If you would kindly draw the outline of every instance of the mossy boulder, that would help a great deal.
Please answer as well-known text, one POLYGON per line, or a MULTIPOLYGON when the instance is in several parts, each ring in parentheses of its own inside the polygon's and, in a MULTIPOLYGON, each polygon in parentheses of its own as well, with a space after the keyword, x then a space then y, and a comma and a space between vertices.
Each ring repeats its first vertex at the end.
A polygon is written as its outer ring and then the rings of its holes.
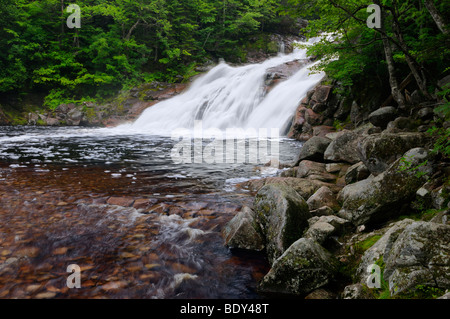
POLYGON ((420 147, 424 147, 430 139, 425 134, 421 133, 399 133, 395 134, 391 133, 382 133, 380 134, 375 134, 364 137, 358 144, 358 152, 364 164, 370 172, 376 176, 386 170, 389 166, 391 164, 400 157, 407 151, 413 148, 420 147))
POLYGON ((438 288, 445 290, 450 288, 450 247, 448 243, 450 242, 450 226, 428 222, 414 222, 407 227, 398 238, 393 245, 388 258, 385 261, 384 279, 388 281, 391 295, 395 295, 409 291, 413 291, 419 286, 426 286, 438 288))
POLYGON ((295 242, 274 262, 273 266, 267 275, 260 282, 259 288, 260 292, 283 294, 298 295, 303 296, 329 283, 332 279, 338 268, 337 263, 329 252, 312 239, 306 238, 302 238, 295 242))
POLYGON ((308 226, 308 220, 311 216, 308 205, 302 196, 301 196, 293 189, 285 185, 279 184, 267 185, 260 189, 255 198, 254 208, 256 215, 256 219, 261 233, 265 239, 266 245, 266 249, 269 261, 273 263, 288 247, 302 236, 303 232, 308 226))
POLYGON ((343 218, 351 221, 357 226, 365 224, 384 222, 395 217, 400 213, 402 205, 411 201, 415 196, 416 191, 423 185, 427 177, 430 177, 434 171, 431 160, 431 156, 427 150, 420 148, 409 150, 402 158, 408 161, 400 159, 396 161, 384 172, 376 177, 364 180, 347 186, 342 190, 338 196, 338 200, 343 202, 342 208, 337 215, 343 218))

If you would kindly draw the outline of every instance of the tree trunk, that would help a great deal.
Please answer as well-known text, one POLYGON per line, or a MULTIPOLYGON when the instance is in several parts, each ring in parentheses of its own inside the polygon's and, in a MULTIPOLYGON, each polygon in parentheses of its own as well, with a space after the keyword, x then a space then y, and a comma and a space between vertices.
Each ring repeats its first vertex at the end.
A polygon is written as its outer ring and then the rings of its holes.
MULTIPOLYGON (((384 34, 381 35, 384 48, 387 66, 389 74, 389 81, 391 89, 392 96, 400 109, 405 108, 405 99, 400 90, 399 89, 399 85, 395 73, 395 68, 393 56, 392 51, 391 44, 389 40, 384 34)), ((381 31, 385 32, 385 13, 383 10, 381 17, 381 31)), ((380 1, 378 0, 374 2, 380 6, 380 1)))
MULTIPOLYGON (((409 55, 405 55, 406 61, 414 77, 419 89, 426 98, 432 99, 427 90, 427 82, 426 77, 421 67, 416 60, 409 55)), ((396 7, 394 7, 392 13, 394 21, 393 22, 393 30, 396 38, 401 47, 402 51, 410 51, 408 46, 404 39, 403 35, 400 28, 398 18, 396 14, 396 7)), ((393 1, 394 5, 396 6, 396 1, 393 1)))
POLYGON ((424 0, 425 4, 426 7, 436 24, 440 31, 445 34, 448 34, 448 32, 446 24, 444 20, 439 13, 432 0, 424 0))

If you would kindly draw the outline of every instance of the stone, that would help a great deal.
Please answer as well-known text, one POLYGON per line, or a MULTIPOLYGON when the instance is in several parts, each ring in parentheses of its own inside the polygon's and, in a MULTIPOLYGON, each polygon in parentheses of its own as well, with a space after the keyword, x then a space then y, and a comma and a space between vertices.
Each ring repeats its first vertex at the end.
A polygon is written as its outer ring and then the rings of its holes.
POLYGON ((304 238, 310 238, 314 240, 320 244, 324 244, 325 242, 330 236, 339 235, 345 230, 350 223, 347 221, 339 217, 330 215, 331 216, 323 216, 319 218, 315 217, 308 220, 308 222, 310 225, 309 229, 304 233, 304 238))
POLYGON ((251 180, 240 184, 241 187, 246 188, 253 192, 256 192, 266 185, 279 184, 288 186, 293 189, 304 198, 308 198, 312 196, 320 187, 325 186, 329 187, 336 195, 342 188, 337 186, 336 185, 319 181, 293 177, 267 177, 269 178, 251 180))
POLYGON ((383 258, 383 260, 388 258, 393 245, 402 232, 410 225, 415 221, 409 219, 405 219, 398 222, 389 225, 388 229, 374 245, 365 251, 357 270, 356 271, 356 276, 362 284, 366 284, 367 280, 370 275, 367 270, 370 265, 374 264, 383 258))
POLYGON ((134 199, 133 198, 119 197, 111 197, 107 200, 107 204, 109 205, 113 205, 126 207, 130 207, 133 205, 134 201, 134 199))
POLYGON ((425 107, 425 108, 420 109, 417 114, 418 118, 422 119, 423 120, 429 120, 433 119, 434 115, 434 113, 433 109, 429 107, 425 107))
POLYGON ((313 240, 308 238, 301 238, 292 244, 274 263, 268 274, 262 280, 259 285, 259 291, 264 292, 294 295, 306 295, 317 289, 321 288, 330 282, 337 270, 337 264, 330 253, 313 240))
POLYGON ((324 206, 327 206, 333 209, 333 211, 339 211, 340 207, 339 203, 337 201, 335 196, 331 190, 328 187, 324 186, 318 190, 307 200, 307 204, 308 204, 310 210, 315 210, 320 208, 324 206))
POLYGON ((225 227, 223 231, 223 236, 225 239, 225 243, 228 247, 233 248, 245 249, 249 250, 262 251, 264 248, 264 239, 258 231, 258 227, 255 220, 254 212, 248 207, 244 207, 225 227))
POLYGON ((303 198, 293 189, 285 185, 276 184, 267 185, 260 189, 255 198, 254 206, 254 210, 256 214, 256 221, 259 226, 260 232, 265 239, 266 245, 266 249, 269 261, 272 263, 294 242, 302 236, 303 232, 308 226, 307 220, 311 217, 308 206, 303 198))
POLYGON ((306 109, 305 114, 305 119, 307 123, 313 126, 321 125, 323 123, 324 117, 321 115, 315 112, 311 109, 306 109))
POLYGON ((365 286, 359 283, 351 285, 345 287, 342 296, 343 299, 375 299, 375 298, 371 293, 368 287, 365 286))
POLYGON ((344 162, 352 164, 355 164, 361 161, 359 155, 356 151, 357 146, 359 141, 362 137, 360 133, 346 130, 339 133, 339 134, 330 144, 326 150, 324 154, 324 160, 332 162, 344 162))
POLYGON ((450 299, 450 292, 448 292, 442 296, 436 299, 450 299))
POLYGON ((396 117, 397 113, 397 109, 391 106, 386 106, 388 107, 383 107, 373 112, 369 115, 369 121, 375 126, 379 127, 386 128, 389 122, 393 121, 396 117))
POLYGON ((302 160, 299 164, 296 175, 297 178, 303 178, 325 182, 335 182, 338 176, 331 174, 326 171, 326 164, 307 160, 302 160))
POLYGON ((323 156, 325 151, 331 142, 331 140, 325 137, 314 136, 306 142, 304 144, 301 149, 294 166, 298 166, 302 160, 323 161, 323 156))
POLYGON ((396 134, 388 133, 383 133, 381 134, 374 134, 362 138, 358 144, 358 152, 362 161, 370 172, 376 176, 386 170, 388 166, 403 155, 407 151, 413 148, 425 146, 430 139, 423 133, 400 133, 396 134))
POLYGON ((318 85, 320 86, 316 86, 314 93, 311 98, 311 100, 315 101, 318 103, 326 103, 332 91, 332 88, 334 87, 327 85, 318 85))
POLYGON ((450 226, 428 222, 414 222, 406 228, 393 245, 389 256, 385 261, 384 279, 389 283, 391 295, 395 295, 403 292, 414 291, 415 287, 419 285, 438 287, 442 289, 450 289, 450 247, 448 244, 450 241, 450 226))
POLYGON ((416 128, 417 126, 413 119, 412 119, 408 117, 398 117, 393 121, 389 122, 388 126, 384 132, 390 133, 407 132, 413 132, 416 128))
POLYGON ((370 172, 364 164, 363 162, 359 162, 348 169, 345 175, 345 181, 347 185, 363 180, 369 177, 371 173, 370 172))
POLYGON ((335 299, 336 299, 336 295, 333 293, 324 289, 318 289, 316 290, 315 290, 306 296, 305 299, 310 300, 323 300, 330 299, 328 300, 335 299))
POLYGON ((46 125, 49 126, 56 126, 60 125, 60 121, 58 119, 50 117, 47 117, 46 120, 46 125))
POLYGON ((66 122, 67 125, 74 126, 79 126, 84 116, 81 107, 77 107, 75 108, 74 108, 67 113, 66 122))
POLYGON ((334 210, 331 208, 327 206, 324 206, 317 209, 313 210, 310 211, 310 212, 312 216, 319 216, 317 217, 324 216, 328 216, 334 214, 334 210))
POLYGON ((376 177, 367 179, 347 186, 338 194, 338 201, 343 203, 342 208, 337 215, 351 221, 357 226, 369 223, 383 222, 401 213, 402 204, 409 204, 414 197, 416 192, 424 183, 426 178, 430 178, 434 170, 433 168, 430 154, 425 149, 419 148, 415 148, 405 153, 403 157, 408 159, 411 166, 418 169, 414 170, 403 169, 405 164, 399 159, 395 162, 384 172, 376 177))

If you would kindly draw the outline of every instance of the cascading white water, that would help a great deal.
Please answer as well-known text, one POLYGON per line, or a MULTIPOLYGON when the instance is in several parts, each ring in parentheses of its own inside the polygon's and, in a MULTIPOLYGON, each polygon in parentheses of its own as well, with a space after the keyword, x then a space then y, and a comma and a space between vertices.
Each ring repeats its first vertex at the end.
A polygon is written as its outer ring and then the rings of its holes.
MULTIPOLYGON (((132 131, 141 133, 168 136, 175 130, 180 128, 193 129, 196 121, 202 121, 203 129, 216 128, 223 130, 229 128, 258 129, 262 128, 269 129, 277 128, 281 131, 286 125, 294 113, 300 101, 312 87, 313 87, 323 78, 324 74, 311 74, 309 68, 312 64, 307 64, 291 77, 273 88, 269 93, 265 95, 264 84, 267 70, 291 61, 307 58, 305 49, 295 49, 294 53, 287 55, 281 54, 262 63, 236 67, 230 66, 223 62, 195 81, 186 92, 170 99, 159 103, 149 108, 132 124, 120 126, 118 130, 132 131)), ((308 43, 314 43, 314 39, 308 43)))

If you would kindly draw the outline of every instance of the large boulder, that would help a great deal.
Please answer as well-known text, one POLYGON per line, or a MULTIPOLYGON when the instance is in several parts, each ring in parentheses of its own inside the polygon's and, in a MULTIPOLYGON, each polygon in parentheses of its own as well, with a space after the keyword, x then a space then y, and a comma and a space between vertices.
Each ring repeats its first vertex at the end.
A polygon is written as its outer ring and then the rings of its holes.
POLYGON ((417 148, 406 152, 403 158, 408 159, 408 166, 400 158, 396 161, 384 172, 376 177, 368 179, 346 186, 337 197, 343 203, 342 208, 337 215, 351 221, 357 226, 367 223, 383 222, 399 214, 404 203, 409 203, 414 197, 416 192, 424 183, 426 178, 431 176, 433 172, 433 168, 430 154, 425 149, 417 148))
POLYGON ((372 174, 377 175, 386 170, 390 164, 391 164, 400 157, 408 150, 418 147, 424 147, 427 143, 429 139, 424 133, 400 133, 396 134, 390 133, 383 133, 381 134, 374 134, 362 138, 358 144, 358 152, 360 155, 362 161, 372 174))
POLYGON ((324 154, 324 160, 332 162, 346 162, 351 164, 355 164, 361 161, 358 153, 356 151, 359 140, 362 138, 362 134, 358 132, 352 131, 342 131, 330 144, 326 150, 324 154))
POLYGON ((314 136, 306 142, 301 149, 298 158, 297 158, 295 166, 298 166, 301 161, 306 160, 319 161, 323 161, 323 156, 325 151, 331 142, 331 140, 325 137, 314 136))
POLYGON ((405 228, 412 224, 414 221, 410 219, 405 219, 398 222, 391 224, 385 232, 381 237, 373 246, 366 250, 364 254, 361 259, 359 266, 356 272, 356 276, 362 284, 366 284, 368 279, 370 275, 367 270, 370 265, 378 263, 382 260, 386 260, 388 258, 393 245, 405 228))
POLYGON ((369 121, 375 126, 379 127, 386 128, 389 122, 393 121, 396 117, 397 113, 397 109, 391 106, 386 106, 388 107, 383 107, 373 112, 369 115, 369 121))
POLYGON ((254 207, 256 215, 256 221, 260 227, 260 231, 265 239, 266 245, 266 249, 269 261, 273 263, 288 247, 302 236, 303 232, 308 226, 308 220, 311 216, 308 206, 303 198, 293 189, 287 186, 279 184, 267 185, 260 189, 255 198, 254 207))
POLYGON ((235 248, 259 251, 262 251, 264 248, 264 239, 258 231, 258 226, 255 220, 254 211, 249 208, 245 206, 225 227, 223 231, 223 236, 225 239, 225 244, 231 248, 235 248))
POLYGON ((260 291, 281 294, 300 295, 304 296, 316 289, 328 284, 337 270, 337 264, 330 253, 313 240, 308 238, 301 238, 290 246, 274 263, 270 271, 262 280, 259 285, 260 291))
POLYGON ((450 247, 448 243, 450 242, 450 226, 428 222, 415 222, 408 226, 398 238, 394 244, 387 259, 385 259, 385 265, 384 278, 388 281, 391 295, 395 295, 404 292, 414 290, 419 285, 435 287, 445 290, 450 288, 450 247))

